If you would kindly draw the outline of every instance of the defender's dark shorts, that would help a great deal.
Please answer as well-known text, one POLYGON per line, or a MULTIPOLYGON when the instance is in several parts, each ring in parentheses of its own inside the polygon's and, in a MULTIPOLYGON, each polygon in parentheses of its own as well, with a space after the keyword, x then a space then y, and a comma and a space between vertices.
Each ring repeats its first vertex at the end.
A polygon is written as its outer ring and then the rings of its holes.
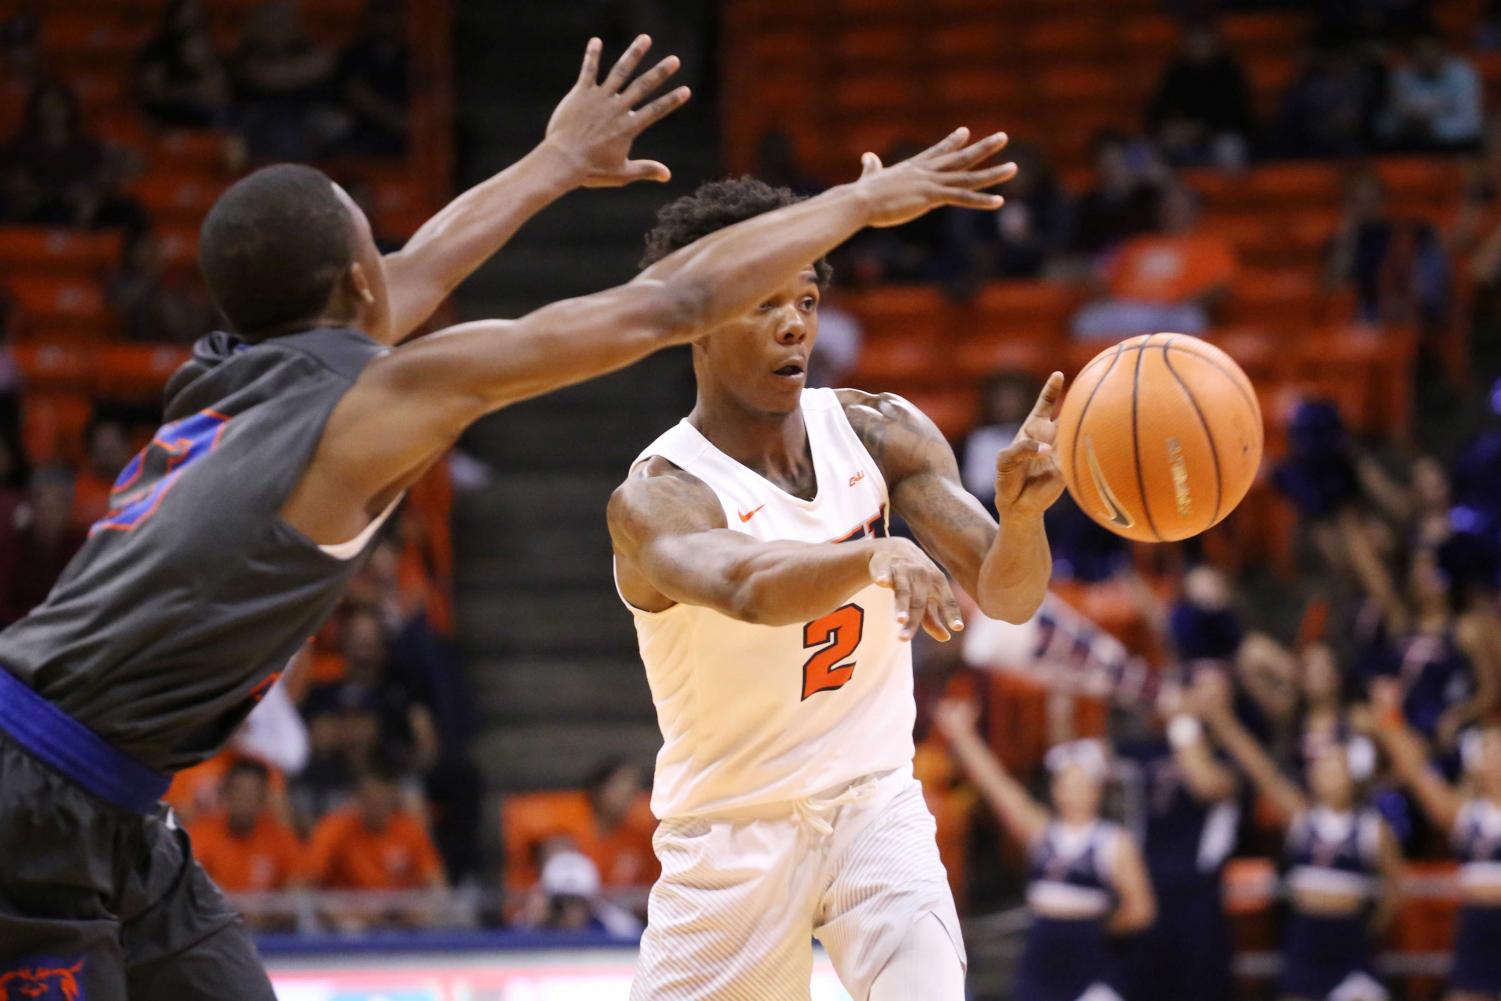
POLYGON ((0 1001, 274 1001, 274 994, 253 945, 230 905, 191 856, 187 835, 177 828, 165 806, 142 816, 101 801, 35 758, 0 731, 0 1001))

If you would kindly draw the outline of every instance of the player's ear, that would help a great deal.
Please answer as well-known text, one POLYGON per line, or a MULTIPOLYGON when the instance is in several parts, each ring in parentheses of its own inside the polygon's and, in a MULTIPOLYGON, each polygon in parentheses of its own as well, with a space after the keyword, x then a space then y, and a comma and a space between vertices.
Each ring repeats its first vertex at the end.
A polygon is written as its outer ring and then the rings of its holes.
POLYGON ((355 262, 350 265, 347 278, 357 298, 361 300, 368 306, 374 306, 376 301, 369 277, 360 263, 355 262))

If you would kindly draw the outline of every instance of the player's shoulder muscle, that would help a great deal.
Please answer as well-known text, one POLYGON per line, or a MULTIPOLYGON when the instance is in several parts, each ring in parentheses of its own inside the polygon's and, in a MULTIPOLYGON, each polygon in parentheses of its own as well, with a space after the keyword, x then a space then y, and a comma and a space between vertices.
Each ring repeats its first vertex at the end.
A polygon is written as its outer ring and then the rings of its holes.
POLYGON ((954 462, 952 450, 934 422, 908 400, 894 393, 870 393, 853 389, 838 389, 836 394, 853 429, 890 483, 938 464, 945 465, 954 462))
POLYGON ((660 456, 650 456, 635 465, 612 494, 607 508, 607 519, 617 552, 630 553, 653 537, 664 534, 680 534, 728 527, 723 510, 714 492, 704 481, 660 456))

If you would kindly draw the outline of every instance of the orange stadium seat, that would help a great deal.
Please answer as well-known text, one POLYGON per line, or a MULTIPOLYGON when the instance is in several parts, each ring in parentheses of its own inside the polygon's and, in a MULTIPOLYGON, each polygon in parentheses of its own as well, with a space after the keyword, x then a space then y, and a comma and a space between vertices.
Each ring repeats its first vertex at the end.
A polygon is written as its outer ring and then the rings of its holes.
POLYGON ((198 224, 216 199, 228 185, 229 181, 190 174, 151 172, 130 186, 131 193, 138 197, 158 222, 170 224, 198 224))
POLYGON ((834 7, 839 17, 849 18, 853 24, 866 23, 873 19, 907 19, 914 15, 913 5, 907 0, 835 0, 830 6, 834 7))
MULTIPOLYGON (((952 387, 942 390, 933 390, 922 388, 911 389, 898 385, 881 387, 879 391, 891 391, 900 393, 931 419, 949 440, 956 440, 966 434, 974 424, 978 399, 978 390, 968 387, 952 387)), ((861 387, 876 391, 878 387, 861 387)))
POLYGON ((93 57, 112 56, 125 60, 133 57, 144 44, 150 32, 150 25, 96 11, 85 14, 54 13, 41 19, 41 45, 44 50, 79 54, 86 53, 93 57))
POLYGON ((1015 74, 1001 67, 975 66, 958 66, 941 68, 933 79, 935 97, 946 105, 996 106, 1011 96, 1015 87, 1015 74))
POLYGON ((197 256, 199 231, 197 226, 185 225, 159 227, 157 234, 160 240, 161 253, 164 261, 169 268, 180 269, 195 269, 197 265, 197 256))
POLYGON ((959 21, 949 16, 926 33, 925 46, 930 54, 944 61, 973 59, 990 61, 996 59, 1013 45, 1014 29, 1008 21, 987 16, 979 19, 959 21))
POLYGON ((1260 167, 1250 172, 1241 193, 1242 198, 1260 205, 1274 206, 1277 210, 1291 215, 1294 207, 1327 207, 1341 203, 1347 171, 1337 164, 1310 162, 1278 164, 1260 167))
POLYGON ((1019 31, 1019 41, 1022 49, 1030 54, 1049 56, 1071 55, 1077 57, 1108 46, 1113 40, 1113 17, 1095 14, 1052 18, 1035 23, 1019 31))
POLYGON ((97 355, 97 384, 101 393, 113 398, 155 398, 173 372, 188 359, 190 352, 186 348, 169 345, 110 343, 92 349, 97 355))
POLYGON ((1228 310, 1235 322, 1260 325, 1291 333, 1301 325, 1312 323, 1319 317, 1322 298, 1322 291, 1318 275, 1299 270, 1275 269, 1259 270, 1243 269, 1235 281, 1228 310))
POLYGON ((69 330, 82 335, 98 335, 104 333, 110 321, 109 312, 102 290, 97 282, 45 275, 11 275, 8 280, 9 289, 24 318, 42 323, 52 329, 69 330))
POLYGON ((897 330, 887 330, 865 338, 853 378, 857 385, 873 391, 880 391, 897 383, 920 382, 930 384, 943 381, 947 375, 947 359, 940 343, 931 337, 916 336, 897 330))
POLYGON ((969 303, 979 322, 998 325, 1021 324, 1036 327, 1052 327, 1061 332, 1076 304, 1076 294, 1068 287, 1060 282, 1037 280, 1015 280, 988 283, 969 303))
POLYGON ((1295 17, 1283 12, 1241 12, 1227 17, 1222 21, 1221 30, 1228 43, 1238 51, 1255 48, 1275 51, 1285 54, 1295 52, 1307 37, 1309 25, 1306 18, 1295 17))
POLYGON ((754 62, 761 64, 787 63, 792 64, 804 64, 816 57, 817 39, 805 31, 791 31, 757 32, 746 42, 749 54, 754 62))
POLYGON ((831 95, 834 106, 842 111, 865 112, 911 108, 916 111, 916 95, 912 82, 904 77, 883 72, 873 72, 861 74, 840 74, 831 81, 831 95))
POLYGON ((226 147, 229 137, 224 133, 207 130, 174 130, 161 135, 153 144, 152 152, 155 159, 171 164, 175 171, 198 173, 206 175, 226 170, 226 147))
POLYGON ((1150 51, 1160 56, 1166 56, 1176 44, 1179 33, 1178 24, 1169 17, 1159 14, 1138 14, 1119 21, 1112 33, 1112 42, 1125 48, 1150 51))
POLYGON ((118 233, 35 227, 0 227, 0 268, 8 273, 27 272, 47 273, 60 276, 86 274, 102 275, 116 267, 120 260, 122 240, 118 233))
POLYGON ((889 71, 915 58, 917 51, 913 30, 903 25, 879 25, 838 32, 831 44, 833 55, 845 64, 874 64, 889 71))
POLYGON ((89 113, 95 113, 102 109, 115 108, 131 98, 126 82, 118 75, 100 72, 70 73, 67 78, 67 82, 89 113))
POLYGON ((868 330, 898 330, 910 334, 914 333, 940 340, 951 334, 950 304, 940 291, 930 286, 895 285, 862 290, 858 293, 842 295, 838 302, 859 318, 868 330))
POLYGON ((535 884, 538 874, 532 854, 536 846, 547 839, 589 828, 593 824, 586 799, 573 790, 557 790, 507 796, 501 807, 502 842, 506 853, 505 882, 509 888, 524 888, 535 884))
POLYGON ((1030 81, 1044 99, 1063 102, 1117 103, 1122 99, 1122 92, 1139 89, 1142 82, 1124 80, 1110 68, 1096 64, 1065 63, 1045 67, 1030 81))
POLYGON ((95 351, 72 344, 48 344, 22 343, 12 347, 12 353, 24 379, 27 390, 64 390, 82 393, 91 391, 98 367, 98 357, 95 351))
POLYGON ((1043 379, 1060 363, 1055 331, 1037 328, 1010 327, 1004 330, 980 330, 968 333, 945 361, 961 377, 973 380, 983 379, 1003 371, 1021 371, 1043 379))
POLYGON ((68 392, 28 392, 23 396, 22 413, 22 440, 27 457, 33 462, 76 461, 81 458, 83 433, 92 414, 92 401, 88 395, 68 392))

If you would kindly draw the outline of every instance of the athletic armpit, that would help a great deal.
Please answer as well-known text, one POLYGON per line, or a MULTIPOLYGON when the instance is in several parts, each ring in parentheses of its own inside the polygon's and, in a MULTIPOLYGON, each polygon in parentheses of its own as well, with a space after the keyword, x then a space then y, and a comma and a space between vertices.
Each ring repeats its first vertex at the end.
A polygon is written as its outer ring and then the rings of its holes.
POLYGON ((978 500, 963 488, 954 451, 935 424, 911 403, 893 394, 870 394, 855 390, 837 390, 853 429, 877 464, 887 483, 893 512, 906 521, 922 544, 969 593, 975 594, 980 568, 996 537, 997 524, 978 500))
POLYGON ((648 580, 638 562, 645 547, 664 535, 686 535, 728 527, 722 508, 712 490, 698 478, 659 456, 653 456, 635 466, 626 479, 612 494, 607 509, 607 520, 616 559, 615 574, 622 594, 629 603, 645 611, 661 611, 674 603, 648 580))

